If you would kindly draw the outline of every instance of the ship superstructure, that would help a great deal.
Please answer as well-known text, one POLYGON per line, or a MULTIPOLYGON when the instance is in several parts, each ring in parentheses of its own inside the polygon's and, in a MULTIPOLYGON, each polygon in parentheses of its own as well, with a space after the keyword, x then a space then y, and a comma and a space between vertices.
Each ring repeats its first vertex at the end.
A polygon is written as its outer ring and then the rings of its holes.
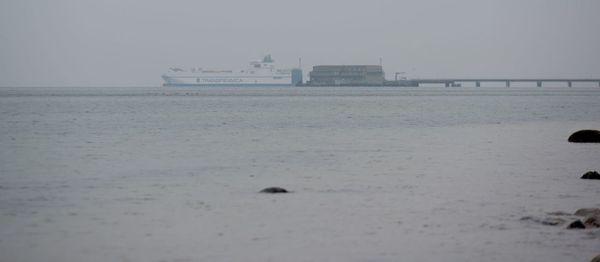
POLYGON ((302 73, 300 69, 277 69, 271 56, 267 55, 262 60, 252 61, 246 69, 240 70, 205 70, 201 68, 193 68, 189 70, 185 70, 178 68, 171 68, 169 73, 162 75, 165 86, 288 86, 295 85, 302 82, 302 73))

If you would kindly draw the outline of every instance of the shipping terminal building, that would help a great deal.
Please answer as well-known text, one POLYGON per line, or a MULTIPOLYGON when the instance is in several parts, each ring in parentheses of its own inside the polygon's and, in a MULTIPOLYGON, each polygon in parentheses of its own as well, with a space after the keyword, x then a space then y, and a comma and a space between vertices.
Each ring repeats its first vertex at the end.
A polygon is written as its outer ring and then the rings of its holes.
POLYGON ((378 65, 319 65, 313 67, 313 70, 309 74, 310 79, 306 84, 310 86, 382 86, 385 82, 385 75, 382 66, 378 65))

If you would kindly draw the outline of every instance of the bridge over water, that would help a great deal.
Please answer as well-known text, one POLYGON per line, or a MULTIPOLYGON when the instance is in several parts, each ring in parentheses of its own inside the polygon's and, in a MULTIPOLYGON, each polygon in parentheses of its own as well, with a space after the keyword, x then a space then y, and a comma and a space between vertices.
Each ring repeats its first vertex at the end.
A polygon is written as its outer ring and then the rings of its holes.
POLYGON ((400 80, 403 81, 408 81, 410 85, 417 86, 424 84, 443 84, 447 87, 455 86, 459 86, 463 83, 474 83, 476 87, 480 87, 482 83, 487 82, 504 83, 505 87, 510 87, 512 82, 517 82, 521 83, 528 82, 535 82, 538 87, 542 87, 542 84, 548 82, 561 82, 565 83, 568 87, 572 87, 573 83, 578 82, 593 83, 597 83, 600 88, 600 79, 592 78, 421 78, 423 79, 418 79, 400 80))

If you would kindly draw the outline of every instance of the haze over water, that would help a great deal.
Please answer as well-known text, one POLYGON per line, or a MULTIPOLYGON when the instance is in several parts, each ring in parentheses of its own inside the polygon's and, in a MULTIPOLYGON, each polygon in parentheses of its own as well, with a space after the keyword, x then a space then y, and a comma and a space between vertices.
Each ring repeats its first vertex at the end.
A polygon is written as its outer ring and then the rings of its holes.
POLYGON ((221 69, 241 69, 250 61, 271 53, 282 69, 298 65, 298 58, 302 57, 304 73, 308 73, 313 65, 332 64, 379 64, 381 57, 388 79, 393 79, 395 72, 405 72, 408 78, 456 77, 593 78, 600 78, 600 36, 597 32, 600 27, 600 2, 593 0, 530 0, 478 1, 408 0, 402 1, 316 0, 294 1, 267 0, 247 1, 238 0, 214 1, 108 0, 104 1, 54 0, 0 1, 0 86, 157 86, 162 84, 160 77, 169 67, 221 69))

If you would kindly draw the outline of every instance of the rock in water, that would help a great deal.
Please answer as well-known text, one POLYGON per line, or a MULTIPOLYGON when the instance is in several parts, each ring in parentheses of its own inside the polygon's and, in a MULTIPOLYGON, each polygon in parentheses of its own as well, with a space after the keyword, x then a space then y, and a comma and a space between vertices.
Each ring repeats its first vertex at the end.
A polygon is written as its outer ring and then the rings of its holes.
POLYGON ((551 212, 547 213, 548 215, 557 216, 571 216, 572 214, 562 211, 554 211, 556 212, 551 212))
POLYGON ((574 215, 579 216, 585 216, 583 217, 592 216, 600 216, 600 208, 584 208, 577 210, 574 214, 574 215))
POLYGON ((289 193, 286 189, 279 187, 269 187, 260 191, 260 193, 289 193))
POLYGON ((569 142, 578 143, 600 143, 600 131, 596 130, 581 130, 572 134, 568 139, 569 142))
POLYGON ((530 216, 526 216, 521 218, 522 221, 530 221, 544 225, 552 226, 561 225, 565 223, 566 222, 564 219, 558 218, 550 218, 552 217, 546 218, 542 218, 530 216))
POLYGON ((591 262, 600 262, 600 255, 598 255, 592 259, 591 262))
POLYGON ((566 228, 569 229, 585 229, 585 226, 581 220, 577 220, 573 222, 566 228))
POLYGON ((584 221, 584 225, 587 227, 585 228, 599 228, 600 226, 600 216, 591 216, 593 217, 589 217, 584 221))
POLYGON ((586 172, 581 178, 582 179, 589 179, 600 180, 600 174, 598 172, 594 171, 588 171, 590 172, 586 172))

